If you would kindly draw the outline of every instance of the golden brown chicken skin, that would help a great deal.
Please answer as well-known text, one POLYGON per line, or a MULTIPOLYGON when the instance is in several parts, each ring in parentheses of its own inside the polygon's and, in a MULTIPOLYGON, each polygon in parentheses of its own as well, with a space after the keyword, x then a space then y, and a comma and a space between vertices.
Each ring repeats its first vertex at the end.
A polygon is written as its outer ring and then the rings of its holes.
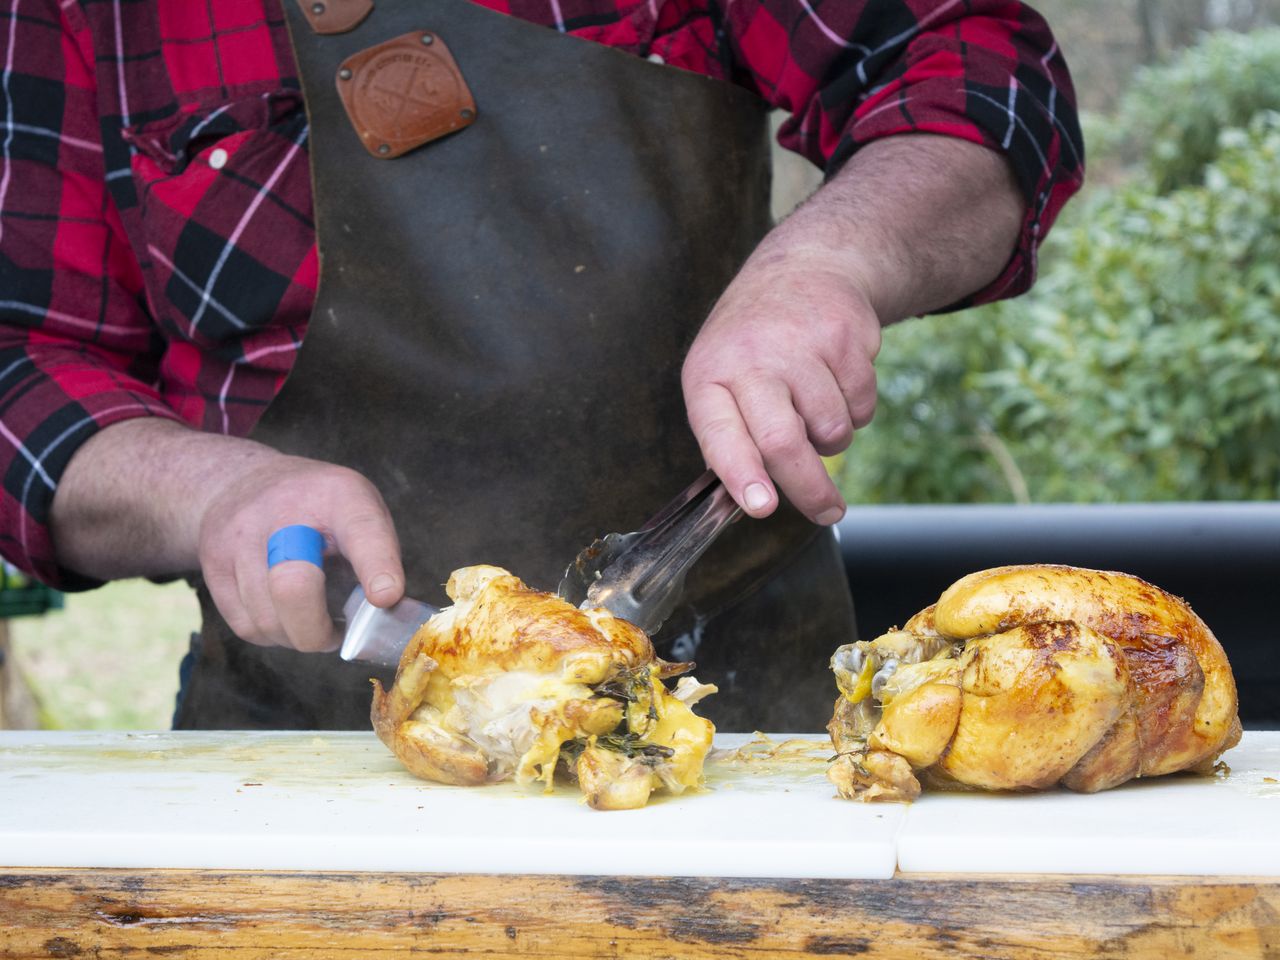
POLYGON ((558 767, 579 782, 588 803, 599 810, 642 807, 656 788, 678 793, 701 783, 702 765, 715 731, 710 721, 692 714, 691 705, 716 689, 685 676, 672 692, 662 681, 693 666, 658 661, 648 638, 639 628, 600 609, 580 610, 551 594, 533 590, 498 566, 471 566, 454 571, 445 589, 454 602, 421 627, 403 654, 394 683, 388 691, 375 679, 371 719, 378 736, 416 776, 448 784, 475 785, 514 778, 520 783, 541 779, 549 788, 558 767))
POLYGON ((1085 793, 1106 789, 1134 778, 1186 770, 1209 772, 1217 758, 1241 738, 1234 682, 1224 651, 1209 629, 1183 600, 1129 574, 1050 565, 996 567, 961 578, 902 628, 868 642, 838 648, 831 661, 841 693, 828 729, 839 754, 828 774, 844 797, 868 800, 913 800, 923 784, 954 788, 1033 790, 1060 785, 1085 793))

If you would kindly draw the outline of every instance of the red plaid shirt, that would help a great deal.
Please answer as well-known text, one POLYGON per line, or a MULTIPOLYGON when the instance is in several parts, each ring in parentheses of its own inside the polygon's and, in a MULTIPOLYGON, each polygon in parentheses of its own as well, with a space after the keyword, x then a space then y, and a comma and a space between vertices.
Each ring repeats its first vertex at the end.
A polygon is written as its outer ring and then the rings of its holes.
MULTIPOLYGON (((55 563, 47 523, 58 479, 78 445, 107 424, 142 415, 177 418, 203 430, 246 435, 278 391, 304 338, 318 278, 307 155, 307 123, 280 3, 295 0, 0 0, 0 165, 0 554, 49 582, 77 586, 55 563)), ((973 302, 1016 294, 1031 284, 1037 244, 1083 176, 1082 147, 1067 68, 1043 19, 1018 0, 731 0, 477 0, 494 9, 678 67, 741 83, 789 114, 780 142, 829 170, 875 138, 912 131, 948 134, 1005 151, 1029 205, 1020 243, 1004 274, 973 302)))

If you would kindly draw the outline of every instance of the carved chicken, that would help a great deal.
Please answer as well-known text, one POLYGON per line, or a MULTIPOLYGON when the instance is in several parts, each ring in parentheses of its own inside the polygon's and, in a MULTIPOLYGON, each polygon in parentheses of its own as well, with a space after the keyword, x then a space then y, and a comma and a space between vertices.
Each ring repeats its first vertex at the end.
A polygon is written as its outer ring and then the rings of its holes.
POLYGON ((711 721, 695 716, 690 707, 717 688, 684 676, 672 692, 662 682, 693 667, 658 660, 647 636, 637 627, 603 609, 580 610, 551 594, 534 591, 505 570, 492 566, 471 566, 454 571, 445 589, 453 602, 420 628, 403 655, 390 691, 375 680, 371 718, 378 736, 416 776, 444 783, 474 785, 514 778, 521 784, 541 779, 550 789, 557 766, 577 780, 589 804, 598 810, 642 807, 656 788, 678 793, 701 784, 703 762, 715 733, 711 721))
POLYGON ((1209 629, 1184 601, 1132 575, 1062 566, 1028 565, 994 568, 963 577, 903 626, 874 640, 841 646, 831 660, 840 694, 828 729, 838 754, 827 774, 844 798, 909 801, 918 797, 922 784, 948 789, 1035 790, 1060 785, 1083 793, 1107 789, 1131 779, 1187 770, 1205 773, 1241 736, 1234 680, 1224 651, 1209 629))

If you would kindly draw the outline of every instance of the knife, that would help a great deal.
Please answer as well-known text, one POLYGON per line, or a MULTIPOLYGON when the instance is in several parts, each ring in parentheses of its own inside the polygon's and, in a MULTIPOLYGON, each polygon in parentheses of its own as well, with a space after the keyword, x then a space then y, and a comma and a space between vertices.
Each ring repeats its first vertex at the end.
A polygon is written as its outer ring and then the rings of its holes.
POLYGON ((391 668, 398 666, 402 653, 416 632, 438 609, 426 603, 407 597, 388 608, 380 608, 369 602, 361 586, 357 585, 343 607, 346 625, 340 656, 347 661, 360 661, 391 668))

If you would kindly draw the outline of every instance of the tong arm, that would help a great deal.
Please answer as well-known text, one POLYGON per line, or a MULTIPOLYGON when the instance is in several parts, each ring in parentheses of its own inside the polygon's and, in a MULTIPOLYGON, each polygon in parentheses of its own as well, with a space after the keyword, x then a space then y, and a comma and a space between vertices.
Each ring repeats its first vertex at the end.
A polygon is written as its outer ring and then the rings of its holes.
POLYGON ((616 615, 635 623, 650 634, 654 633, 675 607, 681 596, 687 571, 741 511, 713 472, 708 471, 638 532, 621 539, 620 550, 587 588, 585 605, 605 607, 616 615))

